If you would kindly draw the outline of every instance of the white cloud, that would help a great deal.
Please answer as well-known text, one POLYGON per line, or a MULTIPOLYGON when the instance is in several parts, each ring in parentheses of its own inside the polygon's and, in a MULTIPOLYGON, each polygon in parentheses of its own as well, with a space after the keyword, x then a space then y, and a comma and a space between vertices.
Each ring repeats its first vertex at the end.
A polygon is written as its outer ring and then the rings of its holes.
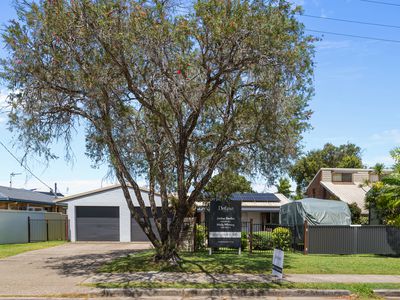
POLYGON ((291 0, 290 2, 296 5, 303 6, 305 5, 305 0, 291 0))
POLYGON ((348 48, 351 46, 349 41, 345 40, 341 41, 333 41, 323 40, 317 43, 317 49, 320 50, 328 50, 335 49, 333 50, 348 48))
POLYGON ((1 89, 3 90, 0 90, 0 124, 5 123, 7 119, 6 116, 6 112, 8 108, 8 105, 6 101, 9 93, 9 91, 5 89, 1 89))
POLYGON ((396 144, 400 143, 400 130, 398 129, 392 129, 390 130, 386 130, 379 133, 377 133, 373 134, 370 138, 373 142, 380 143, 391 143, 396 144))
POLYGON ((270 192, 275 193, 277 190, 275 186, 269 186, 265 183, 261 182, 252 182, 251 187, 252 185, 252 188, 255 192, 262 193, 270 192))
POLYGON ((7 105, 6 101, 9 94, 9 91, 5 89, 1 89, 3 90, 0 90, 0 109, 7 107, 7 105))
POLYGON ((383 163, 387 169, 394 165, 395 162, 394 162, 393 158, 389 155, 385 155, 383 156, 378 156, 370 158, 365 161, 365 163, 368 167, 372 167, 377 163, 383 163))

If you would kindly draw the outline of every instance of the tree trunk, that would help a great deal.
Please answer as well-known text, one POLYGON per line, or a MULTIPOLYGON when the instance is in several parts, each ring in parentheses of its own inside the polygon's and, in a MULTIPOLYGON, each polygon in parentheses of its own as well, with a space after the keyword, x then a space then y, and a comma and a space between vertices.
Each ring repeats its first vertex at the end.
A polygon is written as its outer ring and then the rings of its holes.
POLYGON ((179 251, 180 234, 182 229, 183 222, 186 215, 183 210, 178 210, 169 227, 169 234, 167 239, 162 241, 160 247, 156 247, 156 252, 155 261, 163 261, 167 262, 172 265, 177 265, 181 260, 178 253, 179 251))
POLYGON ((171 265, 178 265, 178 264, 181 260, 181 258, 179 257, 177 245, 176 243, 172 243, 168 242, 163 244, 160 247, 156 248, 156 254, 154 260, 157 262, 167 262, 171 265))

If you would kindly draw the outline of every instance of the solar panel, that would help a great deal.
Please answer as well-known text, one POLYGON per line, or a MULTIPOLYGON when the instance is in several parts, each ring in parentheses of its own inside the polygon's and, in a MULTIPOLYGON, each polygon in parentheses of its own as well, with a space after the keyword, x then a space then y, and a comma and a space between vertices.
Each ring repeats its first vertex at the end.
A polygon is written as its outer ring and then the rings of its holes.
POLYGON ((261 201, 270 202, 279 202, 280 200, 275 194, 271 193, 236 193, 232 194, 231 199, 233 201, 248 201, 263 202, 261 201))

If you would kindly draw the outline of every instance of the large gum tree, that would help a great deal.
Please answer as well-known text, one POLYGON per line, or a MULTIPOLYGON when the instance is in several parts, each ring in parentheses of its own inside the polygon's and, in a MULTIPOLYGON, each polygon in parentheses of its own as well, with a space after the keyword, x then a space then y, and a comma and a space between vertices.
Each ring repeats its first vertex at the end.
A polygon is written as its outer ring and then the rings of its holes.
POLYGON ((309 111, 306 106, 312 92, 312 76, 313 38, 305 35, 303 25, 297 21, 295 16, 299 11, 286 1, 250 0, 205 0, 177 2, 150 0, 43 0, 34 2, 24 1, 16 4, 18 18, 9 22, 2 34, 9 53, 8 58, 2 61, 2 77, 6 82, 10 91, 9 102, 12 108, 9 118, 10 128, 18 132, 18 139, 27 150, 47 158, 53 158, 52 146, 56 140, 70 144, 74 130, 84 131, 86 136, 86 151, 95 163, 107 163, 120 183, 129 208, 132 214, 157 250, 155 259, 174 261, 179 258, 177 248, 182 223, 214 171, 232 164, 243 173, 263 175, 270 184, 297 154, 302 133, 308 126, 309 111), (136 180, 139 176, 146 179, 150 192, 151 213, 147 212, 136 180), (177 202, 176 209, 169 215, 168 196, 173 192, 177 202), (155 191, 159 191, 162 199, 162 212, 157 211, 154 196, 155 191), (134 207, 128 188, 134 191, 140 207, 134 207), (150 218, 155 219, 156 229, 151 228, 150 218))

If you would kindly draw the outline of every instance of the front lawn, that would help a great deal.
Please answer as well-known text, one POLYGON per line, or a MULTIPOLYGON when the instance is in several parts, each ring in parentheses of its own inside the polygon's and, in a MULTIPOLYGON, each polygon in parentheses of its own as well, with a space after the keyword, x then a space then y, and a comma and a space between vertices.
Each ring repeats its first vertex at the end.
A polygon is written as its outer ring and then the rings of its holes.
MULTIPOLYGON (((99 270, 101 272, 112 272, 116 273, 131 272, 162 271, 167 272, 194 272, 217 273, 231 274, 236 273, 271 273, 272 253, 257 253, 249 254, 245 252, 240 255, 232 253, 218 253, 210 256, 207 252, 189 253, 183 253, 181 256, 183 260, 178 266, 174 267, 165 264, 155 263, 153 260, 154 251, 144 251, 116 259, 102 266, 99 270)), ((285 255, 284 273, 293 274, 387 274, 400 275, 400 258, 394 257, 371 255, 304 255, 300 253, 295 253, 287 252, 285 255)))
POLYGON ((41 249, 60 245, 65 243, 65 241, 50 241, 48 242, 24 243, 22 244, 1 244, 0 247, 0 259, 3 258, 19 254, 24 252, 41 249))

